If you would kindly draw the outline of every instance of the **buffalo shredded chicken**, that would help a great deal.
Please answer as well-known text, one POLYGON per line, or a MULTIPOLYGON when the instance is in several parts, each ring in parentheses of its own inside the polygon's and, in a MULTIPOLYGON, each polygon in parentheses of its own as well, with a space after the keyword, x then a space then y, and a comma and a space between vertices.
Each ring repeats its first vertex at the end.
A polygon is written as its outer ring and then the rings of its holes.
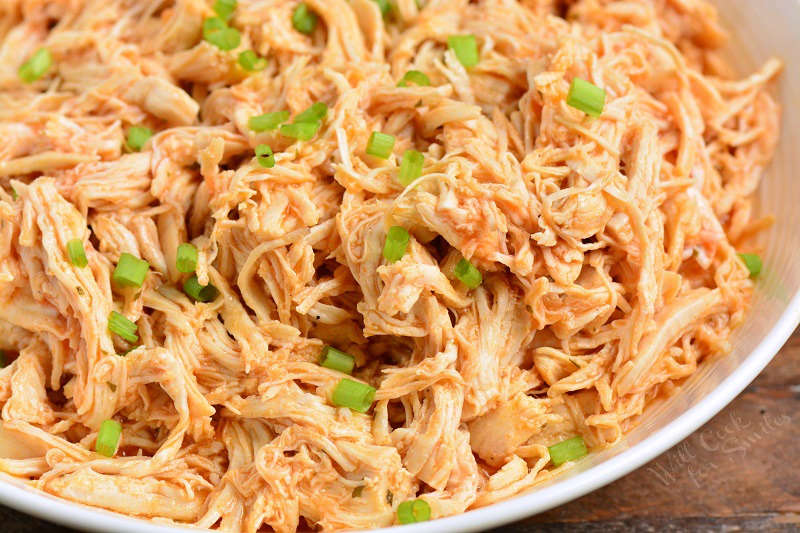
POLYGON ((752 196, 776 146, 780 113, 767 87, 782 67, 773 59, 745 78, 737 78, 719 52, 726 38, 713 7, 701 0, 394 0, 226 0, 6 0, 0 6, 0 341, 4 360, 0 375, 0 470, 52 495, 141 518, 233 532, 362 529, 447 516, 509 498, 559 474, 581 456, 619 441, 653 404, 671 396, 705 359, 728 351, 731 333, 744 320, 753 288, 747 240, 771 222, 755 218, 752 196))

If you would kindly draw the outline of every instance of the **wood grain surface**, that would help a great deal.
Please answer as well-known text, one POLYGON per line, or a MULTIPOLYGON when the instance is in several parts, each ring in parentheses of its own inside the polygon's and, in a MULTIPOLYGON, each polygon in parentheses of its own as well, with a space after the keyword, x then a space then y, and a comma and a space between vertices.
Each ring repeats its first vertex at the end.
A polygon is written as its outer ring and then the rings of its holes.
MULTIPOLYGON (((733 402, 711 421, 681 443, 648 464, 614 483, 572 502, 521 522, 497 529, 493 533, 518 532, 634 532, 665 531, 669 532, 742 531, 800 531, 800 330, 798 330, 762 374, 733 402)), ((8 533, 73 533, 67 529, 45 523, 0 506, 0 532, 8 533)))

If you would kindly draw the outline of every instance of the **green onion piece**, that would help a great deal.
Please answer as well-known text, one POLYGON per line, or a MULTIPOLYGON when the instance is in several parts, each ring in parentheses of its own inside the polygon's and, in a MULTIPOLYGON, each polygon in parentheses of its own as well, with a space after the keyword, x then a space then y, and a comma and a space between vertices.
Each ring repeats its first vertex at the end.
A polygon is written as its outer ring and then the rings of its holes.
POLYGON ((474 35, 452 35, 447 38, 448 45, 453 51, 459 61, 464 67, 469 68, 478 64, 479 60, 479 53, 476 40, 474 35))
POLYGON ((211 34, 206 40, 210 43, 224 51, 229 51, 239 47, 241 40, 241 36, 238 30, 229 27, 211 34))
POLYGON ((294 123, 307 122, 312 123, 323 120, 326 118, 328 111, 328 106, 322 102, 318 102, 313 104, 294 118, 294 123))
POLYGON ((237 0, 217 0, 213 7, 214 12, 222 19, 226 21, 230 19, 237 6, 237 0))
POLYGON ((582 437, 578 436, 563 441, 552 446, 548 447, 551 461, 557 467, 566 462, 576 460, 588 454, 588 451, 582 437))
POLYGON ((222 50, 227 51, 233 50, 239 46, 241 41, 241 36, 238 30, 229 26, 220 18, 214 17, 205 20, 203 26, 203 36, 206 41, 222 50))
POLYGON ((397 85, 399 87, 408 87, 409 82, 414 84, 418 86, 430 86, 431 84, 430 80, 428 76, 422 72, 417 70, 410 70, 406 72, 397 85))
POLYGON ((102 422, 96 439, 95 450, 98 454, 108 457, 113 457, 117 450, 120 441, 122 429, 121 424, 115 420, 107 419, 102 422))
POLYGON ((177 247, 176 267, 179 272, 184 273, 191 273, 196 270, 198 259, 198 251, 196 247, 190 243, 182 243, 177 247))
POLYGON ((204 19, 202 27, 203 34, 203 38, 207 41, 207 36, 224 29, 228 27, 227 23, 221 18, 217 17, 212 17, 204 19))
POLYGON ((321 121, 327 116, 328 111, 328 107, 325 103, 317 102, 296 116, 293 123, 289 124, 285 124, 280 127, 280 134, 287 137, 308 141, 317 133, 321 125, 321 121))
POLYGON ((121 253, 118 263, 112 275, 113 282, 122 287, 141 287, 148 272, 149 268, 149 263, 128 253, 121 253))
POLYGON ((271 168, 275 166, 275 158, 273 152, 269 146, 265 144, 259 144, 255 149, 255 154, 258 162, 260 166, 267 168, 271 168))
POLYGON ((289 118, 289 111, 275 111, 256 116, 251 117, 248 122, 249 128, 257 132, 261 132, 269 130, 273 130, 277 129, 279 125, 286 122, 289 118))
POLYGON ((285 124, 280 127, 280 134, 286 137, 307 141, 314 137, 321 125, 319 121, 315 122, 298 122, 289 124, 285 124))
POLYGON ((355 364, 355 360, 353 356, 330 346, 325 346, 322 351, 320 361, 321 366, 347 374, 352 374, 355 364))
POLYGON ((28 60, 19 67, 18 71, 18 75, 23 82, 27 83, 31 83, 39 79, 51 68, 53 61, 51 52, 46 48, 39 48, 28 60))
POLYGON ((200 284, 196 275, 193 275, 184 282, 183 288, 185 293, 196 301, 203 302, 209 302, 213 300, 218 296, 219 292, 214 285, 210 284, 204 286, 200 284))
POLYGON ((416 499, 403 502, 397 506, 397 516, 399 524, 408 524, 427 521, 431 518, 431 510, 430 505, 424 500, 420 499, 416 499))
POLYGON ((153 134, 152 130, 146 127, 140 126, 131 126, 128 130, 126 145, 131 151, 141 151, 144 146, 153 134))
POLYGON ((332 403, 337 406, 346 407, 359 412, 364 413, 368 411, 374 399, 376 389, 368 385, 344 377, 336 386, 332 395, 332 403))
POLYGON ((108 330, 116 334, 127 341, 132 342, 137 342, 139 338, 137 334, 138 326, 123 315, 113 310, 108 317, 108 330))
POLYGON ((763 265, 762 260, 758 254, 748 253, 742 253, 738 254, 740 258, 744 263, 750 273, 750 277, 754 279, 759 276, 763 265))
POLYGON ((407 186, 421 176, 424 161, 424 157, 420 152, 409 148, 403 155, 399 169, 398 180, 402 185, 407 186))
POLYGON ((86 267, 88 263, 83 244, 81 239, 76 238, 67 242, 66 247, 70 262, 75 266, 82 268, 86 267))
POLYGON ((352 492, 352 498, 357 498, 361 497, 363 493, 364 488, 363 484, 359 486, 355 487, 352 492))
POLYGON ((575 77, 571 84, 566 103, 570 106, 579 110, 591 116, 596 117, 601 116, 605 103, 606 91, 580 78, 575 77))
POLYGON ((482 274, 473 264, 466 259, 462 258, 456 265, 454 271, 456 278, 460 280, 463 284, 472 289, 474 289, 481 285, 482 281, 482 274))
POLYGON ((241 67, 248 71, 257 72, 265 69, 268 63, 266 58, 260 57, 252 50, 246 50, 239 53, 238 58, 238 62, 241 67))
POLYGON ((11 195, 13 200, 17 200, 19 197, 19 196, 16 190, 12 185, 11 188, 11 195))
POLYGON ((0 350, 0 368, 4 368, 7 364, 7 361, 5 352, 2 350, 0 350))
POLYGON ((383 250, 383 255, 388 261, 393 262, 400 260, 406 252, 410 238, 408 231, 401 226, 393 226, 388 230, 383 250))
POLYGON ((366 153, 373 156, 383 159, 387 159, 391 155, 395 142, 395 137, 381 132, 373 131, 368 141, 366 149, 366 153))
POLYGON ((313 32, 317 24, 317 15, 309 9, 308 5, 304 3, 300 3, 293 12, 292 17, 292 23, 294 28, 301 33, 308 35, 313 32))
POLYGON ((387 18, 390 15, 392 6, 389 0, 373 0, 378 6, 380 11, 383 18, 387 18))

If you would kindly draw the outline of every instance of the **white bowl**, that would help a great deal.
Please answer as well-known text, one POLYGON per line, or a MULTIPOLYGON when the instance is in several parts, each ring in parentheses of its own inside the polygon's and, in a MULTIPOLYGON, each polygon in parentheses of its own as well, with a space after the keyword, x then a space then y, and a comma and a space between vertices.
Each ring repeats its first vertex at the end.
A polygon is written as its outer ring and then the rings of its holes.
MULTIPOLYGON (((731 32, 730 57, 741 73, 749 72, 773 54, 786 61, 786 70, 779 80, 779 98, 783 105, 783 131, 776 157, 760 188, 761 211, 775 214, 777 222, 764 238, 764 269, 748 320, 735 335, 733 353, 701 368, 687 383, 680 393, 658 408, 639 426, 613 447, 587 457, 568 473, 515 498, 459 515, 420 524, 392 528, 392 533, 476 531, 510 522, 538 513, 576 498, 613 481, 651 460, 689 435, 719 411, 756 377, 785 342, 800 320, 800 255, 800 179, 795 178, 792 170, 800 169, 800 149, 796 132, 800 132, 800 43, 797 39, 797 29, 800 25, 800 2, 796 0, 717 0, 721 16, 731 32)), ((161 526, 69 502, 26 488, 21 482, 0 474, 0 503, 47 520, 86 531, 129 533, 171 533, 189 529, 161 526)))

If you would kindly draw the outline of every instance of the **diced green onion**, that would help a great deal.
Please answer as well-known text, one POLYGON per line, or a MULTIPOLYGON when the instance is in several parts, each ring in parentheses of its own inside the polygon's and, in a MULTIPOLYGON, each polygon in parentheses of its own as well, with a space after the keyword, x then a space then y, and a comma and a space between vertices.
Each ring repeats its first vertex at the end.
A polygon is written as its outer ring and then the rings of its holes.
POLYGON ((183 287, 186 294, 195 300, 201 302, 209 302, 215 299, 219 293, 214 285, 210 284, 204 286, 200 284, 196 275, 193 275, 185 280, 183 287))
POLYGON ((51 68, 53 61, 51 52, 46 48, 39 48, 28 60, 19 67, 18 71, 18 75, 23 82, 27 83, 31 83, 39 79, 51 68))
POLYGON ((239 47, 241 40, 241 36, 238 30, 229 27, 210 34, 206 40, 210 43, 224 51, 229 51, 239 47))
POLYGON ((430 505, 424 500, 420 499, 416 499, 403 502, 397 506, 397 516, 399 524, 410 524, 429 520, 431 516, 431 510, 430 505))
POLYGON ((267 168, 271 168, 275 166, 275 158, 272 149, 268 145, 264 144, 259 144, 255 149, 255 154, 258 162, 260 166, 267 168))
POLYGON ((128 253, 121 253, 118 263, 112 275, 113 281, 120 286, 125 287, 141 287, 148 272, 149 268, 149 263, 128 253))
POLYGON ((88 261, 85 252, 82 240, 77 238, 68 241, 66 247, 69 259, 72 264, 80 268, 84 268, 88 265, 88 261))
POLYGON ((354 488, 351 494, 352 498, 357 498, 361 497, 363 493, 364 487, 365 486, 361 485, 354 488))
POLYGON ((227 51, 233 50, 239 46, 241 41, 241 36, 238 30, 228 26, 221 18, 213 17, 205 20, 203 26, 203 36, 206 41, 222 50, 227 51))
POLYGON ((207 36, 211 35, 211 34, 224 29, 228 27, 227 23, 221 18, 217 17, 212 17, 204 19, 202 27, 203 34, 203 38, 207 40, 207 36))
POLYGON ((12 185, 11 188, 11 193, 12 199, 16 201, 19 197, 19 196, 16 190, 12 185))
POLYGON ((460 280, 463 284, 472 289, 476 288, 482 284, 482 274, 473 264, 466 259, 462 258, 456 265, 454 271, 456 278, 460 280))
POLYGON ((115 420, 107 419, 102 422, 96 439, 95 450, 98 454, 108 457, 113 457, 117 450, 120 441, 122 430, 121 424, 115 420))
POLYGON ((328 111, 328 107, 325 103, 317 102, 296 116, 292 124, 283 124, 280 128, 281 135, 288 137, 306 141, 312 139, 319 129, 321 125, 321 121, 327 116, 328 111))
POLYGON ((346 378, 343 378, 336 386, 332 395, 332 403, 337 406, 346 407, 359 412, 364 413, 368 411, 374 399, 376 389, 363 383, 346 378))
POLYGON ((582 437, 578 436, 563 441, 552 446, 548 447, 550 458, 554 466, 559 466, 568 461, 576 460, 588 454, 588 451, 582 437))
POLYGON ((273 130, 277 129, 279 125, 286 122, 289 118, 289 111, 282 111, 270 112, 262 115, 254 116, 249 119, 248 124, 249 128, 257 132, 261 132, 269 130, 273 130))
POLYGON ((387 159, 391 155, 395 142, 395 137, 381 132, 373 131, 368 141, 366 149, 366 153, 373 156, 383 159, 387 159))
POLYGON ((137 334, 138 326, 133 322, 123 315, 113 310, 108 317, 108 330, 129 342, 137 342, 139 338, 137 334))
POLYGON ((355 364, 355 360, 353 356, 330 346, 325 346, 321 354, 320 363, 321 366, 342 372, 346 374, 352 374, 355 364))
POLYGON ((131 151, 141 151, 144 146, 153 134, 152 130, 143 126, 133 126, 128 129, 126 145, 131 151))
POLYGON ((410 236, 407 230, 401 226, 393 226, 388 230, 383 250, 383 255, 388 261, 393 262, 400 260, 406 252, 410 240, 410 236))
POLYGON ((191 273, 196 270, 198 259, 198 251, 196 247, 190 243, 182 243, 177 247, 176 267, 179 272, 186 273, 191 273))
POLYGON ((226 21, 230 19, 237 6, 237 0, 217 0, 213 7, 214 12, 222 19, 226 21))
POLYGON ((264 70, 268 65, 267 59, 259 56, 252 50, 246 50, 239 53, 238 60, 239 65, 246 70, 254 72, 264 70))
POLYGON ((304 3, 300 3, 294 10, 292 16, 292 23, 294 28, 301 33, 308 35, 313 32, 317 24, 317 15, 309 9, 308 5, 304 3))
POLYGON ((452 49, 460 63, 467 68, 477 65, 479 61, 479 53, 476 39, 474 35, 455 35, 449 36, 447 40, 448 46, 452 49))
POLYGON ((322 124, 318 121, 316 122, 298 122, 289 124, 285 124, 280 127, 280 134, 286 137, 307 141, 313 138, 322 124))
POLYGON ((417 70, 410 70, 406 72, 397 85, 399 87, 408 87, 409 82, 414 84, 418 86, 430 86, 431 82, 428 76, 422 72, 417 70))
POLYGON ((748 253, 742 253, 738 254, 740 258, 744 263, 750 273, 750 277, 754 279, 759 276, 763 265, 762 260, 758 254, 748 253))
POLYGON ((4 368, 7 364, 7 361, 5 352, 2 350, 0 350, 0 368, 4 368))
POLYGON ((418 151, 411 149, 405 151, 402 157, 399 169, 398 180, 402 185, 407 186, 421 176, 424 160, 423 155, 418 151))
POLYGON ((570 106, 579 110, 591 116, 596 117, 601 115, 604 107, 606 95, 606 91, 580 78, 576 77, 571 84, 566 103, 570 106))
POLYGON ((380 11, 383 18, 387 18, 390 15, 392 6, 389 0, 373 0, 378 6, 380 11))
POLYGON ((306 122, 312 123, 323 120, 326 118, 328 111, 328 105, 322 102, 316 102, 302 112, 295 116, 294 121, 295 123, 306 122))

